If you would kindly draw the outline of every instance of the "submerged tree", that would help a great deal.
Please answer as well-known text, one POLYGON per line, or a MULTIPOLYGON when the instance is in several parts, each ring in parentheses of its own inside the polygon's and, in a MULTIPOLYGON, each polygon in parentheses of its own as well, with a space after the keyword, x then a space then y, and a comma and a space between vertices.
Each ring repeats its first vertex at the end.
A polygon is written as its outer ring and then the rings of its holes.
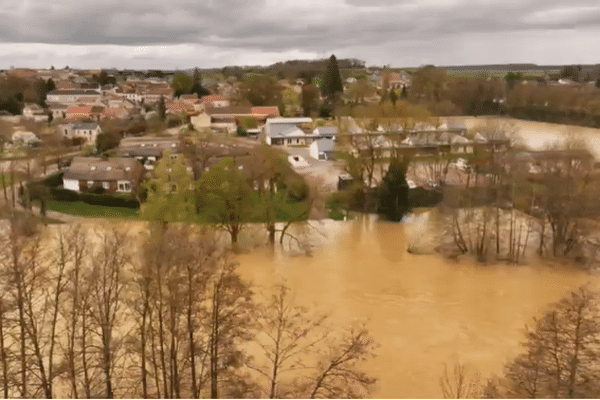
POLYGON ((384 216, 388 220, 398 222, 409 210, 408 196, 409 190, 408 184, 406 180, 406 165, 398 160, 393 160, 388 170, 379 187, 378 200, 378 212, 384 216))

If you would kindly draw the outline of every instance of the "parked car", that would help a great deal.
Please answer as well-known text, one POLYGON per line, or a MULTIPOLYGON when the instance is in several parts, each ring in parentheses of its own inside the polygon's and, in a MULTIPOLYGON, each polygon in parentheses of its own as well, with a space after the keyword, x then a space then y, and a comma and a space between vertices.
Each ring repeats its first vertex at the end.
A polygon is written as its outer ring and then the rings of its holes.
POLYGON ((308 163, 302 156, 298 155, 289 155, 288 159, 291 165, 296 168, 306 167, 310 165, 308 163))

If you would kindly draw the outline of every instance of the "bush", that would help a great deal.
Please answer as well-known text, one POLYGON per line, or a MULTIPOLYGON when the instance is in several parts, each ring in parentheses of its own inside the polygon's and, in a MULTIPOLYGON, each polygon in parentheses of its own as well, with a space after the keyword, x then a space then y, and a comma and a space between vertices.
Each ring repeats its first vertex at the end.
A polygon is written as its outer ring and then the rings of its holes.
POLYGON ((45 186, 52 188, 60 186, 63 184, 63 179, 62 179, 64 174, 63 172, 59 172, 54 174, 49 175, 41 180, 39 182, 45 186))
POLYGON ((117 207, 132 208, 136 209, 139 208, 139 202, 136 200, 129 197, 124 197, 117 195, 103 194, 83 193, 79 196, 82 202, 92 205, 97 205, 113 207, 117 207))
POLYGON ((60 187, 51 187, 50 190, 50 195, 53 200, 67 202, 72 202, 80 200, 80 195, 76 192, 60 187))
POLYGON ((244 137, 248 136, 248 132, 247 129, 242 126, 238 126, 236 132, 237 136, 244 137))

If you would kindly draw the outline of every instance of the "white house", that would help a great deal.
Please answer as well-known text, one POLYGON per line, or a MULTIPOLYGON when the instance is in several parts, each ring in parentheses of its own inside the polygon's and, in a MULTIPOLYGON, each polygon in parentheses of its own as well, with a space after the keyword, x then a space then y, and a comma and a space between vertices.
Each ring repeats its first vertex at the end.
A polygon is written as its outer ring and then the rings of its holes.
POLYGON ((102 97, 101 89, 70 89, 66 90, 54 90, 50 92, 46 95, 46 101, 54 103, 75 103, 81 100, 88 102, 98 102, 102 97))
POLYGON ((68 139, 81 139, 87 143, 95 143, 97 136, 101 131, 99 124, 95 123, 70 123, 72 124, 63 125, 61 128, 63 136, 68 139))
POLYGON ((42 122, 48 120, 48 116, 45 112, 43 108, 37 104, 33 103, 29 103, 24 106, 22 113, 23 117, 28 119, 32 119, 36 122, 42 122))
POLYGON ((318 160, 326 160, 330 158, 330 156, 334 149, 335 145, 334 140, 330 139, 323 138, 315 141, 309 146, 309 152, 312 157, 318 160))
POLYGON ((40 142, 39 138, 32 132, 26 131, 17 131, 13 133, 11 138, 13 145, 18 146, 30 146, 40 142))
POLYGON ((264 126, 264 130, 267 144, 271 145, 284 144, 282 145, 297 144, 305 144, 306 133, 299 128, 299 125, 312 123, 312 118, 304 117, 302 118, 268 118, 264 126))

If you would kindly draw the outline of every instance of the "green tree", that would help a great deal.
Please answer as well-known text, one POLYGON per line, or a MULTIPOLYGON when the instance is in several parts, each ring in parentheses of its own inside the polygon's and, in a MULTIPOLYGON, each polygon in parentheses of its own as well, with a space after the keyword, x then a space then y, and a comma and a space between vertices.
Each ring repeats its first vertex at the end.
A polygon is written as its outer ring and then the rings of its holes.
POLYGON ((251 105, 258 106, 267 106, 277 104, 281 101, 283 87, 273 78, 269 76, 252 74, 246 77, 246 81, 241 85, 241 93, 242 97, 249 101, 251 105))
POLYGON ((408 196, 409 190, 406 178, 406 165, 398 160, 393 160, 390 165, 387 172, 380 185, 378 196, 378 212, 384 216, 387 220, 399 222, 405 214, 409 211, 408 196))
POLYGON ((161 121, 165 121, 166 117, 166 108, 164 96, 161 95, 157 108, 157 113, 160 120, 161 121))
POLYGON ((196 68, 195 67, 193 74, 192 81, 193 79, 193 84, 191 89, 191 93, 195 93, 200 97, 211 94, 210 93, 210 91, 203 86, 202 83, 202 76, 198 69, 196 68))
POLYGON ((320 92, 316 85, 312 84, 307 84, 302 87, 301 98, 301 105, 305 116, 311 116, 311 114, 319 109, 320 97, 320 92))
POLYGON ((53 80, 50 77, 46 83, 46 92, 49 92, 56 89, 56 86, 53 80))
POLYGON ((154 172, 154 178, 148 180, 144 185, 147 190, 147 200, 141 205, 140 214, 143 219, 165 223, 181 221, 189 221, 195 214, 195 208, 194 193, 191 187, 192 181, 191 173, 187 169, 186 160, 184 156, 179 156, 173 159, 170 152, 166 152, 161 160, 155 165, 154 172))
POLYGON ((326 72, 324 79, 323 88, 323 92, 324 96, 330 98, 339 93, 343 92, 343 86, 341 77, 338 66, 337 60, 334 54, 328 60, 326 72))
POLYGON ((522 81, 522 75, 523 74, 519 73, 508 72, 504 79, 505 79, 506 82, 509 88, 511 88, 515 86, 518 82, 522 81))
POLYGON ((392 87, 389 92, 389 98, 393 105, 395 105, 397 100, 398 100, 398 96, 395 90, 392 87))
POLYGON ((563 68, 560 74, 560 78, 569 79, 574 80, 572 81, 578 82, 580 77, 581 67, 582 66, 568 65, 563 68))
POLYGON ((192 88, 194 83, 192 77, 182 72, 178 72, 174 74, 171 85, 174 91, 174 95, 177 97, 183 94, 191 93, 192 88))
POLYGON ((214 224, 228 232, 231 236, 232 245, 237 243, 242 228, 249 220, 253 212, 252 190, 245 177, 240 171, 234 158, 226 158, 204 173, 196 184, 197 192, 198 206, 202 220, 214 224))

